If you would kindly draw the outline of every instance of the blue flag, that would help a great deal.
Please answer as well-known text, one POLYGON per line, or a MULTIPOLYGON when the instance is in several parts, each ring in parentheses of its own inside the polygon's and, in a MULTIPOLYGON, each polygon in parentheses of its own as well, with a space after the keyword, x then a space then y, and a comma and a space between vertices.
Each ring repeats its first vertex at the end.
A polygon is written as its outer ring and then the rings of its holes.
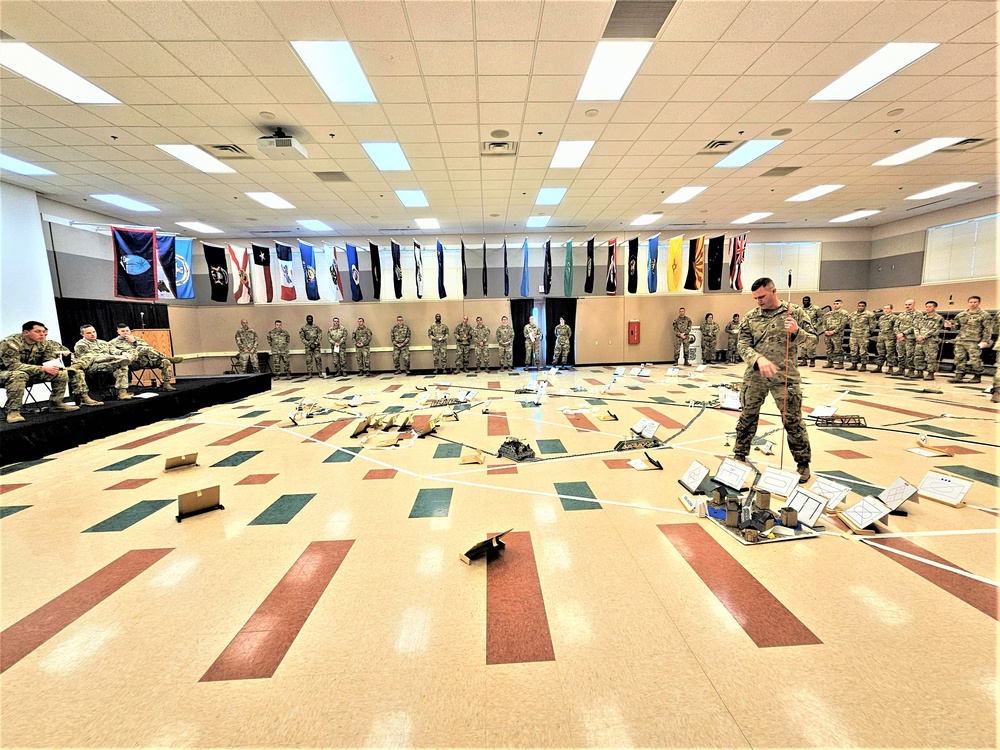
POLYGON ((157 267, 156 235, 154 230, 135 230, 112 227, 113 248, 115 260, 114 269, 114 288, 116 297, 137 300, 152 300, 156 299, 157 267))
POLYGON ((549 294, 551 290, 552 267, 551 256, 551 237, 545 241, 544 248, 543 275, 543 290, 545 294, 549 294))
POLYGON ((193 254, 193 239, 176 237, 174 244, 175 269, 176 295, 178 299, 195 299, 195 294, 191 266, 193 254))
POLYGON ((360 272, 358 263, 357 248, 350 244, 346 244, 346 251, 349 268, 349 278, 351 290, 352 301, 358 302, 363 300, 363 295, 360 284, 360 272))
POLYGON ((506 238, 504 238, 503 245, 503 260, 504 282, 504 296, 509 297, 509 281, 508 262, 507 245, 506 238))
POLYGON ((443 299, 447 297, 444 279, 444 248, 441 242, 437 241, 436 245, 438 276, 438 288, 439 298, 443 299))
POLYGON ((315 260, 315 247, 300 240, 298 242, 303 269, 307 299, 312 300, 320 300, 316 271, 315 260))
POLYGON ((529 297, 529 262, 528 241, 526 238, 523 243, 523 268, 520 292, 522 297, 529 297))
POLYGON ((175 280, 175 235, 157 234, 156 241, 158 266, 157 271, 157 299, 176 299, 175 280))
POLYGON ((657 273, 658 251, 658 234, 648 240, 648 280, 647 284, 649 293, 655 293, 657 290, 657 273))

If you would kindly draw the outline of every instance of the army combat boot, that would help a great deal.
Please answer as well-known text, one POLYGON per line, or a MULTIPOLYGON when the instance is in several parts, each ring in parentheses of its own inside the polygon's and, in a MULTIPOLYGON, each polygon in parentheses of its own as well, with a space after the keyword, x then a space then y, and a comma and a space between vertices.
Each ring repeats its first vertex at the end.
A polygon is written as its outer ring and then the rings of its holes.
POLYGON ((956 371, 950 379, 949 377, 949 382, 955 383, 959 383, 963 381, 964 377, 964 372, 956 371))
POLYGON ((25 420, 19 411, 11 410, 6 411, 6 422, 11 423, 24 422, 25 420))
POLYGON ((70 405, 66 404, 61 401, 54 401, 50 399, 48 403, 50 411, 57 412, 65 412, 79 410, 79 407, 75 405, 70 405))
POLYGON ((853 371, 857 368, 855 364, 856 363, 851 362, 845 367, 844 368, 845 371, 853 371))
POLYGON ((104 402, 95 400, 90 397, 88 392, 87 394, 78 394, 75 400, 80 404, 84 406, 99 406, 104 404, 104 402))
POLYGON ((797 465, 797 471, 800 477, 798 481, 799 484, 803 484, 807 482, 811 475, 809 466, 806 464, 801 465, 797 465))
POLYGON ((127 389, 118 389, 117 396, 118 400, 128 400, 132 399, 132 395, 128 393, 127 389))
POLYGON ((923 376, 923 380, 926 381, 934 381, 935 379, 934 373, 930 371, 927 371, 923 376))
POLYGON ((977 374, 973 374, 968 382, 971 384, 978 384, 982 382, 981 379, 981 375, 977 374))

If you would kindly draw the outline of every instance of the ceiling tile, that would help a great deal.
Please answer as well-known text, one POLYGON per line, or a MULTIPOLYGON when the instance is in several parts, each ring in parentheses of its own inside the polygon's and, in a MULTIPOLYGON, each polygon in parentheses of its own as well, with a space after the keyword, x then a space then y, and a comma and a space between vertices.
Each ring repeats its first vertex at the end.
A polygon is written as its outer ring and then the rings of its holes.
POLYGON ((692 73, 701 61, 712 49, 714 45, 710 42, 687 42, 683 41, 669 42, 660 41, 654 44, 639 72, 644 75, 684 75, 692 73))
POLYGON ((103 76, 119 76, 131 74, 130 69, 110 55, 100 45, 92 43, 44 43, 35 45, 37 49, 81 76, 87 78, 103 76))
POLYGON ((723 41, 764 41, 776 39, 786 32, 811 5, 797 0, 754 0, 747 4, 741 13, 719 38, 723 41))
POLYGON ((582 82, 582 76, 543 76, 535 75, 530 77, 530 90, 529 99, 533 102, 574 102, 582 82))
POLYGON ((417 75, 421 72, 417 64, 416 52, 413 43, 371 41, 355 42, 352 46, 365 73, 370 76, 406 76, 417 75))
POLYGON ((453 124, 478 124, 478 109, 475 103, 462 103, 436 103, 431 106, 433 113, 435 122, 442 125, 453 124))
POLYGON ((213 41, 183 41, 179 42, 165 42, 163 45, 166 50, 184 64, 194 73, 201 76, 249 76, 250 72, 228 48, 223 42, 213 41))
POLYGON ((624 101, 657 102, 664 102, 669 101, 684 82, 685 76, 640 75, 635 77, 623 98, 624 101))
POLYGON ((475 4, 475 28, 477 40, 536 40, 542 3, 541 0, 478 0, 475 4))
POLYGON ((480 103, 479 108, 479 120, 482 126, 489 130, 502 127, 509 130, 520 125, 524 117, 525 105, 521 103, 480 103))
POLYGON ((148 77, 144 79, 166 95, 175 103, 182 104, 220 104, 224 103, 223 97, 209 87, 199 77, 189 76, 187 77, 172 77, 160 78, 148 77))
POLYGON ((669 14, 660 38, 664 40, 687 42, 694 41, 716 41, 728 29, 748 4, 747 0, 701 0, 697 2, 678 2, 669 14))
POLYGON ((259 0, 258 4, 268 16, 273 24, 287 40, 304 41, 333 41, 345 39, 344 29, 329 2, 314 0, 259 0))
POLYGON ((393 104, 384 104, 383 109, 391 125, 399 124, 406 125, 434 124, 430 107, 425 103, 397 103, 393 104))
POLYGON ((282 76, 301 76, 307 74, 307 70, 295 53, 291 45, 284 41, 278 42, 257 41, 253 42, 241 42, 229 41, 226 46, 239 62, 253 75, 282 76))
POLYGON ((477 79, 480 102, 515 102, 524 101, 527 97, 529 77, 525 76, 485 76, 479 75, 477 79))
POLYGON ((145 31, 151 37, 160 41, 177 40, 215 40, 215 35, 186 4, 177 2, 166 3, 159 0, 129 0, 116 3, 117 8, 145 31))
POLYGON ((834 41, 879 5, 880 0, 853 0, 847 3, 837 2, 815 2, 780 38, 782 42, 830 42, 834 41))
POLYGON ((417 41, 416 47, 419 57, 421 73, 426 76, 440 75, 444 76, 475 75, 476 69, 475 46, 473 42, 429 42, 417 41))
POLYGON ((333 4, 348 38, 353 41, 410 40, 410 33, 402 3, 397 0, 378 0, 378 2, 359 2, 355 0, 336 0, 333 4))
POLYGON ((477 72, 479 76, 495 76, 528 75, 532 70, 532 62, 536 43, 527 41, 495 41, 481 41, 476 43, 477 72))
POLYGON ((233 104, 276 103, 277 99, 255 78, 247 76, 239 77, 211 77, 203 76, 202 80, 217 92, 228 102, 233 104))
POLYGON ((568 118, 573 105, 568 102, 542 103, 543 102, 529 102, 526 107, 524 116, 527 121, 536 122, 543 122, 562 123, 568 118))
POLYGON ((404 6, 414 40, 464 40, 471 41, 474 37, 472 4, 462 0, 438 0, 432 3, 425 0, 406 0, 404 6))
POLYGON ((408 77, 370 77, 369 81, 379 101, 385 103, 398 102, 402 103, 415 102, 423 102, 428 99, 424 89, 424 81, 418 76, 410 76, 408 77))
POLYGON ((114 57, 135 73, 141 76, 188 76, 193 72, 185 66, 162 47, 158 42, 115 42, 102 45, 104 50, 110 55, 114 57))
POLYGON ((771 46, 771 42, 717 42, 692 72, 696 75, 739 75, 746 71, 771 46))
POLYGON ((287 105, 298 104, 318 104, 327 103, 328 99, 313 79, 307 76, 300 76, 296 77, 258 77, 257 80, 267 88, 276 99, 287 105))
POLYGON ((451 76, 445 77, 425 76, 424 81, 429 99, 432 103, 445 102, 464 102, 477 101, 476 77, 471 76, 451 76))
POLYGON ((878 42, 887 43, 896 39, 940 7, 945 4, 943 0, 923 0, 917 3, 910 0, 885 0, 872 11, 848 30, 838 40, 842 42, 878 42))
POLYGON ((538 38, 542 40, 595 40, 601 37, 614 5, 614 0, 559 0, 559 2, 546 2, 543 6, 538 38))
POLYGON ((243 0, 212 0, 188 3, 188 5, 215 34, 222 41, 265 41, 282 39, 281 35, 268 16, 257 2, 247 2, 243 0))
POLYGON ((86 41, 85 37, 71 22, 62 20, 36 2, 27 0, 4 0, 2 22, 4 31, 16 40, 30 43, 47 42, 86 41))
POLYGON ((672 97, 673 101, 684 102, 713 101, 737 81, 737 76, 702 76, 690 75, 672 97))

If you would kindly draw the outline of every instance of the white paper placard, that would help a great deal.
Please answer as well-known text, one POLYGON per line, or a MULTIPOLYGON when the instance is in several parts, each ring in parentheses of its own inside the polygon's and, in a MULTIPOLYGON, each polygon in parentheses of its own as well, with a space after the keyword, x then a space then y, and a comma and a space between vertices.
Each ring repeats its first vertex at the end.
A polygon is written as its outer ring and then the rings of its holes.
POLYGON ((796 487, 788 498, 786 505, 795 509, 798 513, 798 520, 803 524, 813 528, 826 507, 826 498, 822 497, 800 487, 796 487))
POLYGON ((832 480, 822 477, 816 477, 816 478, 809 490, 815 494, 827 499, 827 509, 831 510, 845 500, 850 492, 850 488, 832 480))
POLYGON ((768 467, 757 481, 755 485, 757 490, 763 490, 779 496, 787 498, 798 485, 799 476, 797 473, 785 471, 772 467, 768 467))
POLYGON ((907 482, 902 478, 898 478, 878 495, 878 499, 891 510, 895 510, 901 506, 903 502, 915 497, 917 492, 917 488, 907 482))
POLYGON ((918 487, 918 491, 921 496, 955 506, 961 505, 965 500, 965 496, 972 487, 972 481, 933 471, 929 471, 918 487))
POLYGON ((720 465, 713 479, 717 482, 733 489, 740 491, 749 484, 749 478, 753 469, 750 465, 735 460, 731 458, 725 458, 720 465))

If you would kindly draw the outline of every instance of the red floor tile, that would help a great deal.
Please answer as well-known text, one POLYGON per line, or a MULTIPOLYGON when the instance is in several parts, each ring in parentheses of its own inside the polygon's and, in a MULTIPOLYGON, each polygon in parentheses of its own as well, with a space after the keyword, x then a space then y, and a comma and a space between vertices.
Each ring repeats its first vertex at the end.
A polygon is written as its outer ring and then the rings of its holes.
POLYGON ((0 484, 0 495, 8 493, 20 488, 25 487, 30 485, 30 483, 21 483, 17 484, 0 484))
POLYGON ((303 390, 304 389, 300 387, 296 387, 272 394, 273 396, 278 397, 285 396, 295 392, 303 390))
POLYGON ((401 384, 394 384, 387 387, 382 391, 385 392, 393 392, 397 390, 401 387, 401 384))
POLYGON ((139 488, 151 482, 155 481, 155 478, 138 478, 136 479, 128 479, 120 482, 112 486, 105 488, 105 490, 130 490, 139 488))
POLYGON ((582 414, 565 414, 565 416, 570 423, 580 432, 595 431, 600 431, 588 417, 582 414))
POLYGON ((502 386, 501 385, 500 381, 488 381, 487 387, 491 389, 498 389, 502 386))
POLYGON ((830 450, 825 452, 843 459, 867 459, 872 457, 849 449, 842 449, 840 450, 830 450))
POLYGON ((180 425, 161 432, 120 445, 113 448, 110 450, 128 450, 140 447, 161 439, 174 435, 199 426, 202 423, 194 422, 180 425))
POLYGON ((684 426, 681 423, 676 421, 656 410, 650 407, 637 407, 635 411, 669 429, 678 429, 684 426))
POLYGON ((346 385, 337 388, 328 392, 328 395, 336 395, 344 393, 347 391, 351 390, 352 386, 346 385))
POLYGON ((393 469, 371 469, 363 478, 363 480, 393 479, 396 475, 397 471, 393 469))
POLYGON ((629 459, 604 459, 604 462, 609 469, 629 469, 631 468, 628 463, 629 459))
POLYGON ((237 482, 235 486, 246 485, 260 485, 265 484, 275 478, 279 474, 251 474, 237 482))
POLYGON ((336 434, 354 421, 352 418, 338 420, 322 427, 313 434, 310 439, 303 440, 303 442, 311 443, 317 441, 324 441, 336 434))
POLYGON ((505 412, 492 412, 488 415, 487 424, 487 435, 491 437, 505 437, 511 434, 507 418, 505 412))
POLYGON ((903 409, 875 402, 858 399, 845 399, 845 402, 876 408, 896 413, 919 418, 927 418, 935 415, 926 413, 903 409))
POLYGON ((239 431, 207 445, 212 446, 227 446, 246 438, 258 432, 265 427, 276 424, 281 420, 265 420, 255 424, 255 426, 245 428, 239 431))
POLYGON ((518 474, 517 467, 514 465, 506 465, 499 464, 495 465, 488 465, 487 475, 502 474, 518 474))
POLYGON ((593 378, 586 378, 585 381, 586 382, 593 385, 603 386, 604 384, 603 382, 597 379, 593 378))
POLYGON ((952 455, 964 455, 981 454, 984 452, 961 445, 944 445, 939 447, 952 453, 952 455))

